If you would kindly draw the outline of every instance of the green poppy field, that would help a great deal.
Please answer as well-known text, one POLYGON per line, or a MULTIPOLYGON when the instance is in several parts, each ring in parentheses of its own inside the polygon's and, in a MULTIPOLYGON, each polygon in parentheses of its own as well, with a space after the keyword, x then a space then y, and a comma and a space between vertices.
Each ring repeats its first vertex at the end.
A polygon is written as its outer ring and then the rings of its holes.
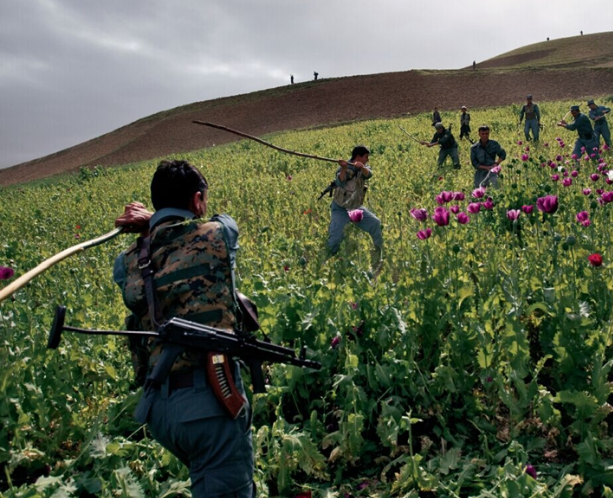
MULTIPOLYGON (((368 145, 373 170, 365 205, 381 219, 385 243, 383 268, 377 273, 370 268, 371 237, 350 224, 338 256, 330 257, 325 252, 331 199, 316 199, 333 178, 336 165, 281 153, 248 140, 180 155, 200 168, 210 183, 209 214, 227 213, 236 219, 240 230, 237 287, 257 304, 263 330, 274 342, 297 349, 306 345, 309 358, 323 363, 319 372, 279 364, 266 367, 267 393, 251 396, 258 497, 342 498, 375 497, 613 497, 612 315, 613 221, 613 153, 605 149, 599 158, 570 158, 577 133, 555 126, 574 102, 539 102, 544 126, 539 143, 527 142, 517 124, 519 106, 471 110, 472 139, 483 122, 507 152, 498 187, 475 193, 468 141, 460 142, 461 170, 436 165, 438 150, 421 146, 397 126, 421 141, 433 137, 429 113, 263 137, 279 147, 321 156, 348 159, 354 144, 368 145)), ((132 416, 140 392, 135 386, 126 342, 123 337, 65 334, 57 351, 45 348, 56 304, 67 306, 67 324, 77 327, 121 330, 127 312, 112 278, 113 259, 134 240, 134 235, 120 235, 108 243, 86 250, 50 268, 0 305, 0 496, 8 498, 120 497, 125 498, 190 496, 188 470, 157 444, 132 416)), ((150 208, 149 185, 158 160, 115 168, 84 169, 74 175, 0 189, 0 265, 16 273, 0 282, 0 289, 44 260, 72 245, 109 232, 125 204, 138 199, 150 208)), ((443 120, 459 138, 459 113, 443 113, 443 120)), ((601 103, 611 106, 613 95, 601 103)))

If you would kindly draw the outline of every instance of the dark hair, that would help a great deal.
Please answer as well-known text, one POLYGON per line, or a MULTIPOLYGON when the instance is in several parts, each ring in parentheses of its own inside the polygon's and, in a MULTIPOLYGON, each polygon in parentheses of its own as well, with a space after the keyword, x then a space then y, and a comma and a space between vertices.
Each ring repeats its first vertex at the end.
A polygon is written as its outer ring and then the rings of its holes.
POLYGON ((167 208, 189 209, 190 203, 195 193, 200 192, 204 193, 208 188, 208 184, 205 178, 199 170, 188 162, 181 160, 176 160, 170 161, 164 160, 160 162, 151 182, 151 198, 153 205, 156 210, 167 208))
POLYGON ((478 129, 479 132, 484 131, 490 131, 490 129, 488 125, 480 125, 478 129))
POLYGON ((356 157, 360 156, 364 156, 366 154, 370 154, 369 150, 366 146, 362 145, 356 145, 352 151, 351 158, 352 162, 356 157))

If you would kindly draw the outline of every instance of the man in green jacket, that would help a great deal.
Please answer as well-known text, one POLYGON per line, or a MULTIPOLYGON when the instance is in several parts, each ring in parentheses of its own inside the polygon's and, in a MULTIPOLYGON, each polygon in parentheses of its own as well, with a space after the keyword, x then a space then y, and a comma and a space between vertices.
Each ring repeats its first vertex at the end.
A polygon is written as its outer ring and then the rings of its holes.
POLYGON ((596 136, 596 139, 600 145, 600 139, 601 135, 607 147, 611 147, 611 136, 607 121, 605 114, 610 113, 611 109, 607 107, 596 105, 593 100, 589 100, 587 103, 590 109, 589 113, 589 117, 594 123, 594 132, 596 136))
POLYGON ((451 157, 454 169, 459 169, 461 168, 458 151, 458 145, 454 137, 449 129, 446 129, 442 123, 439 122, 434 125, 436 130, 431 142, 424 141, 420 142, 423 146, 432 147, 438 145, 440 148, 438 159, 438 167, 442 167, 444 164, 447 157, 451 157))
POLYGON ((574 123, 568 123, 564 120, 561 120, 557 125, 572 131, 577 131, 578 135, 573 151, 573 158, 576 160, 580 160, 584 152, 585 153, 591 156, 595 154, 597 158, 599 145, 593 130, 589 119, 585 114, 581 113, 578 105, 574 105, 570 107, 570 112, 574 119, 574 123))

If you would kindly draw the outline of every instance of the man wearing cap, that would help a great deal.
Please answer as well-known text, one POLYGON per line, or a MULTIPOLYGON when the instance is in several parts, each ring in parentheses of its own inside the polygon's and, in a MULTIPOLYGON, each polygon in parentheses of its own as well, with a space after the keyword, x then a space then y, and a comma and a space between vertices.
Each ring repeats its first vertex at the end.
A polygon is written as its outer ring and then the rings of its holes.
POLYGON ((438 123, 441 122, 441 117, 438 106, 435 106, 434 109, 432 116, 432 126, 434 126, 438 123))
POLYGON ((589 117, 594 123, 594 133, 599 145, 601 135, 607 147, 611 147, 611 136, 607 121, 605 114, 610 113, 610 108, 596 105, 593 100, 589 100, 587 103, 590 108, 589 117))
POLYGON ((460 124, 461 124, 460 131, 460 139, 466 137, 469 142, 474 143, 469 137, 471 129, 470 128, 470 115, 467 111, 467 107, 462 105, 461 109, 460 124))
POLYGON ((595 152, 597 157, 598 153, 598 144, 589 119, 586 115, 582 114, 578 105, 574 105, 570 107, 570 112, 574 119, 574 123, 567 123, 564 119, 559 122, 558 125, 572 131, 576 130, 578 133, 578 137, 573 150, 573 154, 576 158, 580 159, 584 151, 591 156, 595 152))
POLYGON ((372 177, 372 169, 368 163, 370 150, 363 145, 358 145, 353 148, 350 161, 340 160, 334 183, 333 198, 331 205, 331 219, 329 227, 328 248, 331 254, 337 254, 344 236, 344 227, 353 220, 357 227, 369 233, 375 246, 371 256, 372 268, 380 267, 382 260, 383 238, 380 220, 363 205, 367 188, 365 182, 372 177), (358 218, 351 218, 349 212, 361 210, 358 218))
POLYGON ((506 152, 497 141, 489 140, 490 128, 486 125, 482 125, 478 127, 479 141, 471 146, 471 165, 475 168, 474 185, 475 188, 491 185, 496 187, 497 185, 499 167, 502 161, 506 160, 506 152))
POLYGON ((438 159, 438 167, 442 167, 447 157, 450 156, 452 160, 455 169, 461 169, 458 151, 458 145, 450 130, 445 129, 442 123, 439 122, 434 125, 436 130, 431 142, 423 141, 419 143, 428 147, 432 147, 436 145, 440 145, 440 149, 438 159))
POLYGON ((527 103, 521 108, 519 120, 520 126, 525 115, 525 120, 524 131, 526 140, 531 140, 530 131, 532 131, 532 136, 535 142, 539 140, 540 118, 540 111, 538 105, 533 103, 531 94, 526 96, 527 103))

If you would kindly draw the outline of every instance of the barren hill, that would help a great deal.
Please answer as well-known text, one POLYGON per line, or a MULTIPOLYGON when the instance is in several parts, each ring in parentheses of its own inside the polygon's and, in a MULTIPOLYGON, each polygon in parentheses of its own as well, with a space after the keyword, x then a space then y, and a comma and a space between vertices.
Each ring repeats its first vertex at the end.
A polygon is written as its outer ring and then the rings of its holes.
POLYGON ((527 93, 532 93, 537 101, 586 98, 611 94, 613 87, 613 32, 545 42, 547 49, 535 44, 478 64, 475 70, 471 68, 451 71, 411 71, 328 79, 191 104, 155 114, 96 138, 59 152, 0 171, 0 185, 11 185, 76 170, 83 166, 113 166, 173 155, 235 140, 237 136, 192 124, 193 119, 215 122, 259 136, 275 132, 367 119, 396 117, 408 112, 415 113, 429 111, 436 103, 444 110, 456 110, 462 105, 472 108, 521 103, 527 93), (591 60, 591 67, 583 67, 583 60, 591 60))

